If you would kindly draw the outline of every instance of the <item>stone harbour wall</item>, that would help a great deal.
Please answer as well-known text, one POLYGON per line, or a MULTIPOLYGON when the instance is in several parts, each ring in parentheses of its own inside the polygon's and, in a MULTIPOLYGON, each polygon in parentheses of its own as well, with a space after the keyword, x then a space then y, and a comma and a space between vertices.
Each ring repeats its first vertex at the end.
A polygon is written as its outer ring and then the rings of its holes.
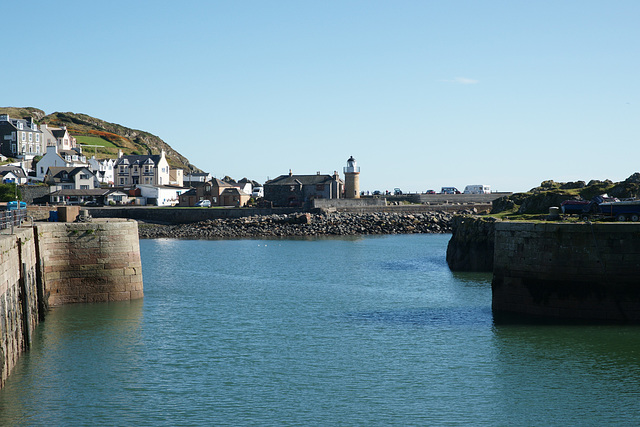
POLYGON ((12 235, 0 235, 0 388, 2 388, 9 373, 16 363, 20 354, 30 347, 32 333, 39 320, 38 294, 39 290, 36 283, 37 267, 35 241, 32 229, 19 229, 12 235))
POLYGON ((455 215, 452 220, 452 237, 449 242, 447 247, 446 258, 449 268, 453 271, 464 271, 487 272, 493 271, 494 251, 494 236, 496 219, 488 216, 460 215, 455 215))
POLYGON ((564 223, 496 222, 495 227, 495 250, 492 289, 492 308, 497 315, 507 313, 548 318, 579 319, 593 321, 609 321, 640 322, 640 223, 564 223))
POLYGON ((36 226, 42 254, 47 254, 43 261, 45 289, 45 295, 50 306, 80 302, 102 302, 135 299, 143 296, 143 288, 137 222, 122 220, 111 220, 88 223, 43 223, 36 226))
POLYGON ((137 222, 124 220, 110 220, 88 223, 38 223, 33 227, 15 229, 13 234, 0 234, 0 389, 21 353, 29 349, 33 331, 39 321, 43 319, 48 308, 67 303, 129 300, 143 297, 143 287, 137 222))

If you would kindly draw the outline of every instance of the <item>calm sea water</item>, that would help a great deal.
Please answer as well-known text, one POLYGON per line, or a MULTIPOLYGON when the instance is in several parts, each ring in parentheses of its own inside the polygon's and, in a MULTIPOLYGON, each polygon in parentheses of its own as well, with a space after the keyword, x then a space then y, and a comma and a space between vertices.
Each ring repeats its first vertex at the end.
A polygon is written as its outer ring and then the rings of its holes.
POLYGON ((302 240, 241 240, 207 241, 161 240, 141 241, 145 292, 144 300, 121 303, 74 305, 54 309, 38 328, 31 351, 22 357, 0 394, 0 425, 413 425, 456 424, 493 425, 638 425, 640 421, 640 328, 623 326, 495 325, 490 310, 490 274, 451 274, 444 259, 448 235, 410 235, 404 236, 302 240))

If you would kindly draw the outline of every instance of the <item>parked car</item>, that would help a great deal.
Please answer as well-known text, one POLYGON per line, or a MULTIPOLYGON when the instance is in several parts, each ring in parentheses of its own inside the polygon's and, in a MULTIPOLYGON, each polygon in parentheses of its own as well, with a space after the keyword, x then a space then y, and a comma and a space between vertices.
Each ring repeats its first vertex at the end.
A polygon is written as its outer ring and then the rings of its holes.
POLYGON ((460 192, 457 188, 453 187, 442 187, 441 192, 443 194, 460 194, 460 192))
POLYGON ((376 195, 381 195, 381 191, 379 190, 376 190, 374 191, 373 192, 374 197, 376 195))
POLYGON ((436 194, 435 190, 429 189, 431 190, 428 190, 427 189, 426 194, 436 194))
POLYGON ((394 188, 394 195, 402 195, 403 193, 400 188, 394 188))
POLYGON ((197 207, 211 207, 211 201, 206 199, 202 200, 201 200, 194 205, 197 207))

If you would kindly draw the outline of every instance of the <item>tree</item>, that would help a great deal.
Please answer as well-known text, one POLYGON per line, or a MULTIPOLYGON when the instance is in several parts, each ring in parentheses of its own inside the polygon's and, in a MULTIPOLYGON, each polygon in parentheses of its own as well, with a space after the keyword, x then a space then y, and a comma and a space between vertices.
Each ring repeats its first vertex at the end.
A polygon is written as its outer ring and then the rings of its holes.
POLYGON ((21 200, 21 194, 17 185, 18 184, 0 184, 0 201, 3 202, 13 201, 17 200, 21 200))

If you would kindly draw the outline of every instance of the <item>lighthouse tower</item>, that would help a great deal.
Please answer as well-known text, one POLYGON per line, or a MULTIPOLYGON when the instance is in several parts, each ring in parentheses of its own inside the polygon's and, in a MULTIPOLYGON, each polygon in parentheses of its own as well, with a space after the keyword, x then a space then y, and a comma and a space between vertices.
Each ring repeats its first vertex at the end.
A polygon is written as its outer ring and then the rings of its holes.
POLYGON ((359 176, 360 170, 356 163, 356 161, 352 156, 347 160, 347 165, 344 169, 345 179, 345 198, 360 198, 359 176))

